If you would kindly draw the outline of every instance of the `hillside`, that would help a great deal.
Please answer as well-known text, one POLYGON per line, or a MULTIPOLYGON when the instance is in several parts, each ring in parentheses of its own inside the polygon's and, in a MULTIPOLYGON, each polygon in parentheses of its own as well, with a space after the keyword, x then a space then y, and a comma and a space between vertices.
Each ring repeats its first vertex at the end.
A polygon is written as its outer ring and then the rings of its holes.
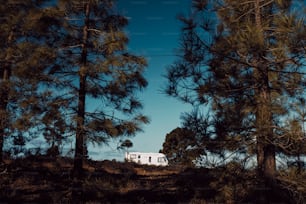
POLYGON ((40 158, 32 158, 12 160, 6 160, 6 166, 2 168, 1 172, 0 191, 0 203, 116 203, 241 203, 245 202, 252 203, 260 202, 260 195, 268 195, 271 202, 278 203, 295 203, 295 200, 291 199, 289 193, 282 188, 278 187, 271 189, 264 187, 256 177, 254 171, 248 171, 243 169, 237 164, 233 163, 227 166, 214 169, 198 168, 186 168, 175 166, 162 167, 144 166, 129 163, 110 161, 87 161, 84 168, 85 172, 84 176, 82 180, 76 180, 71 177, 70 172, 72 168, 72 160, 67 158, 48 159, 42 157, 40 158))

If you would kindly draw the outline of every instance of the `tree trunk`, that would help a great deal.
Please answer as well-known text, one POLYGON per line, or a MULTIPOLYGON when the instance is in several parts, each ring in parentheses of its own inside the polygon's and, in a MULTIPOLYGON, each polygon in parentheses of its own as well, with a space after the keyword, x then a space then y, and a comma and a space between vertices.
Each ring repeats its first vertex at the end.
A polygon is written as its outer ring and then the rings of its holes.
POLYGON ((262 140, 261 138, 261 134, 260 136, 258 132, 257 134, 258 134, 256 138, 256 146, 257 162, 257 170, 259 174, 263 174, 261 173, 264 172, 264 152, 263 145, 264 145, 262 140))
POLYGON ((273 180, 275 179, 276 169, 275 152, 275 146, 272 144, 266 144, 264 150, 264 174, 265 178, 271 179, 273 180))
MULTIPOLYGON (((273 143, 273 116, 271 110, 272 99, 271 98, 271 92, 269 84, 269 71, 264 62, 261 61, 261 58, 266 54, 260 50, 258 51, 255 57, 254 76, 260 86, 256 88, 255 92, 256 96, 257 110, 256 116, 257 142, 257 151, 258 173, 259 181, 263 181, 263 183, 259 182, 259 189, 266 189, 264 190, 259 190, 258 195, 257 201, 261 203, 270 203, 271 196, 273 195, 273 189, 275 177, 276 170, 275 155, 275 147, 273 143)), ((259 38, 258 45, 259 49, 265 46, 264 45, 264 41, 265 37, 261 21, 261 8, 260 4, 261 0, 255 0, 255 25, 257 29, 258 33, 258 40, 259 38)))
POLYGON ((1 92, 0 95, 1 99, 0 106, 0 164, 4 163, 3 162, 3 147, 4 145, 5 129, 7 117, 6 109, 7 103, 7 96, 5 88, 6 87, 4 77, 2 78, 3 82, 0 84, 1 88, 1 92))
POLYGON ((81 62, 81 66, 79 72, 79 91, 78 106, 77 117, 76 140, 75 148, 74 169, 74 174, 76 177, 80 176, 83 172, 84 147, 84 141, 86 137, 85 129, 84 127, 85 115, 86 93, 86 86, 87 64, 87 41, 89 36, 88 35, 89 18, 90 8, 90 3, 88 2, 85 6, 85 24, 83 28, 83 38, 82 47, 81 62))
POLYGON ((256 136, 257 144, 257 158, 258 172, 260 177, 265 178, 269 178, 274 179, 276 171, 275 156, 275 148, 273 144, 270 144, 273 140, 272 117, 269 106, 269 100, 266 99, 268 98, 263 98, 263 96, 259 96, 258 106, 258 110, 256 118, 257 128, 257 138, 256 136))
MULTIPOLYGON (((257 68, 255 68, 255 75, 256 79, 263 82, 261 86, 258 88, 257 93, 258 100, 257 101, 257 113, 256 118, 258 131, 257 129, 257 151, 258 167, 260 175, 266 178, 274 179, 276 171, 275 156, 275 148, 273 144, 270 143, 273 142, 272 115, 271 110, 271 93, 269 85, 269 72, 263 63, 259 63, 261 55, 265 54, 259 52, 258 55, 257 68)), ((264 43, 264 34, 262 25, 261 20, 261 11, 260 0, 255 0, 255 24, 257 28, 259 35, 260 42, 257 42, 261 45, 265 44, 264 43)))
POLYGON ((3 163, 3 150, 5 133, 5 129, 7 125, 7 106, 9 98, 9 81, 11 73, 10 54, 10 48, 13 38, 13 31, 11 31, 9 36, 8 37, 8 48, 7 53, 5 59, 4 66, 3 66, 1 71, 0 72, 2 74, 0 84, 0 134, 0 164, 3 163))
POLYGON ((7 123, 7 108, 9 91, 9 87, 10 69, 10 65, 7 65, 2 68, 4 69, 3 71, 0 86, 0 93, 1 100, 0 105, 0 164, 3 163, 3 148, 4 144, 5 130, 7 123))

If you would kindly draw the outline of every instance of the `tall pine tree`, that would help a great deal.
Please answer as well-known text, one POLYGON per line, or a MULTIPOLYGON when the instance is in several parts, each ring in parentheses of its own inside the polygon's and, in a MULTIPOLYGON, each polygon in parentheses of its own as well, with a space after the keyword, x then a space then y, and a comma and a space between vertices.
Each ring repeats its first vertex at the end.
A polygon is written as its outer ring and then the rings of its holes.
POLYGON ((257 165, 259 176, 274 180, 276 172, 276 163, 275 158, 277 151, 282 151, 280 147, 285 147, 283 138, 291 137, 287 134, 277 134, 278 130, 285 128, 284 118, 290 114, 290 104, 297 100, 297 97, 304 96, 305 79, 303 67, 305 66, 305 46, 306 42, 305 21, 301 14, 295 12, 294 7, 303 2, 282 0, 277 1, 245 0, 226 0, 213 3, 203 0, 193 1, 194 11, 190 17, 180 17, 183 24, 181 58, 168 69, 168 85, 166 89, 167 93, 184 101, 197 105, 207 104, 214 112, 214 131, 210 136, 224 148, 233 151, 242 149, 257 156, 257 165))
POLYGON ((55 22, 49 21, 50 11, 45 1, 28 0, 24 1, 9 0, 4 2, 0 5, 1 14, 0 21, 1 34, 0 73, 1 77, 0 82, 1 87, 0 92, 1 99, 0 104, 0 157, 2 161, 2 156, 5 140, 15 136, 28 136, 41 134, 42 128, 45 129, 41 124, 41 119, 47 113, 46 106, 52 103, 58 103, 58 100, 54 100, 50 91, 43 89, 53 79, 48 75, 48 71, 53 64, 56 57, 55 53, 52 47, 54 40, 50 33, 55 22))
POLYGON ((143 106, 137 98, 136 90, 141 90, 147 86, 147 82, 142 74, 146 65, 146 60, 142 57, 137 56, 130 54, 127 50, 128 39, 122 29, 127 25, 127 19, 117 13, 113 7, 113 1, 109 0, 58 0, 58 8, 64 21, 62 29, 60 31, 60 39, 57 43, 59 48, 58 57, 58 66, 54 66, 50 71, 51 75, 57 76, 62 80, 70 82, 64 85, 61 91, 67 93, 67 97, 72 98, 74 102, 69 105, 73 115, 70 121, 74 124, 75 132, 75 147, 74 170, 75 175, 81 175, 83 166, 83 160, 87 153, 87 143, 91 141, 100 144, 106 143, 110 137, 130 136, 141 130, 141 125, 148 122, 148 118, 141 114, 140 110, 143 106))

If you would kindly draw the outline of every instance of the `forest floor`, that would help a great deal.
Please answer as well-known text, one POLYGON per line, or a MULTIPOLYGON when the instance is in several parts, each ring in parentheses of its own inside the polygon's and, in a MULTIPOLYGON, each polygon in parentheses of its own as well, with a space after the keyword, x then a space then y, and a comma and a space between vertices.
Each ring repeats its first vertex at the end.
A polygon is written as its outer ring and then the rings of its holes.
POLYGON ((241 168, 240 165, 234 163, 228 166, 213 169, 201 168, 186 168, 177 166, 159 167, 133 164, 131 163, 111 161, 86 161, 84 165, 84 175, 82 179, 78 179, 72 178, 71 173, 73 161, 68 158, 59 158, 53 159, 40 157, 23 159, 5 160, 5 166, 1 169, 0 176, 0 203, 117 203, 262 203, 261 199, 262 195, 267 196, 270 203, 296 203, 290 197, 287 191, 278 187, 268 188, 257 178, 254 171, 241 168))

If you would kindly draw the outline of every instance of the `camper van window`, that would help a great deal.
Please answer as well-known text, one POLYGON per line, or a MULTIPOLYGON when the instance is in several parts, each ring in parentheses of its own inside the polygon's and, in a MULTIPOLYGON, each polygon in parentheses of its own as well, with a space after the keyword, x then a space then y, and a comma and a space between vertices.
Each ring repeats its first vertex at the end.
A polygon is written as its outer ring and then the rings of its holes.
POLYGON ((165 162, 166 161, 164 157, 158 157, 158 162, 161 163, 165 162))
POLYGON ((149 163, 151 163, 151 155, 149 158, 149 163))
POLYGON ((138 159, 142 158, 141 157, 141 155, 138 155, 138 159))
POLYGON ((130 154, 130 158, 132 159, 136 159, 136 154, 130 154))

